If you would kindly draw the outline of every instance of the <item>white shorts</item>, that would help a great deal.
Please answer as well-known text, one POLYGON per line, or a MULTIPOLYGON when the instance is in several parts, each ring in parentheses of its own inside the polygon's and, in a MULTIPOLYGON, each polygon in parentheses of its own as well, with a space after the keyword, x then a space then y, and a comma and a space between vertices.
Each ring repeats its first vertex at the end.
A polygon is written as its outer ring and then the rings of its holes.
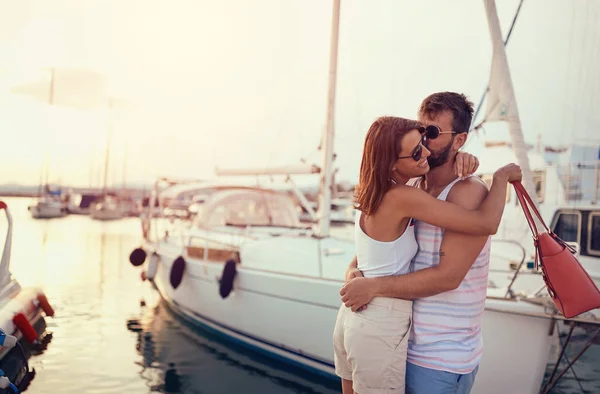
POLYGON ((342 304, 339 310, 334 331, 334 355, 335 371, 338 376, 344 379, 353 381, 353 390, 359 394, 383 393, 405 394, 405 377, 408 339, 412 325, 412 301, 390 298, 376 297, 370 302, 365 310, 360 312, 353 312, 342 304))

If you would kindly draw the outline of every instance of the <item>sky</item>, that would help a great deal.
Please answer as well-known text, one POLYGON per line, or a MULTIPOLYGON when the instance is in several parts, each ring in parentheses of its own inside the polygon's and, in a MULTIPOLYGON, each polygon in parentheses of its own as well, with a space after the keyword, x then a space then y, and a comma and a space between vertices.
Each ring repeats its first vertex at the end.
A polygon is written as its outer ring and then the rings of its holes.
MULTIPOLYGON (((109 137, 108 183, 147 183, 159 175, 186 178, 213 178, 215 167, 237 168, 295 164, 303 159, 320 165, 321 158, 318 148, 325 125, 332 2, 324 0, 283 1, 279 0, 0 0, 0 184, 14 183, 36 185, 47 172, 49 181, 75 186, 101 186, 104 174, 105 148, 109 137), (55 68, 54 98, 58 101, 86 96, 95 106, 85 109, 48 104, 49 74, 55 68), (14 93, 16 87, 37 83, 38 95, 14 93), (89 81, 72 79, 83 72, 100 77, 89 81), (108 110, 108 97, 122 104, 108 110)), ((449 90, 464 92, 477 104, 489 77, 491 48, 483 1, 405 0, 342 0, 334 147, 340 179, 356 181, 365 134, 373 119, 384 114, 414 118, 420 101, 431 92, 449 90)), ((593 0, 526 0, 507 49, 525 140, 534 143, 540 134, 545 144, 557 145, 598 139, 600 123, 600 24, 600 2, 593 0)), ((482 135, 472 135, 467 150, 474 149, 483 138, 505 138, 504 124, 489 124, 482 135)), ((507 31, 519 1, 503 0, 497 5, 503 32, 507 31)))

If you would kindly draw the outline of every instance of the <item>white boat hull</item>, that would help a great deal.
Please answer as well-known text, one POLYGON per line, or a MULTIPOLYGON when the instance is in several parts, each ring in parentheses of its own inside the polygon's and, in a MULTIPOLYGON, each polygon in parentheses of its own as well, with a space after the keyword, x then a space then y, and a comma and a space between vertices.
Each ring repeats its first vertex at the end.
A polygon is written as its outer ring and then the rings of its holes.
POLYGON ((54 218, 63 217, 67 215, 67 210, 64 206, 57 204, 48 205, 36 204, 38 205, 33 205, 28 208, 33 218, 39 219, 48 218, 54 218))
POLYGON ((91 210, 90 213, 90 217, 95 220, 107 221, 112 220, 117 220, 123 218, 123 213, 119 210, 91 210))
MULTIPOLYGON (((179 256, 181 249, 163 242, 157 250, 160 259, 154 282, 156 288, 173 309, 195 323, 246 346, 293 364, 334 378, 332 334, 340 303, 339 290, 341 285, 340 281, 289 274, 274 273, 259 269, 239 267, 233 292, 224 300, 219 294, 219 281, 224 264, 216 262, 206 262, 184 256, 186 263, 183 281, 175 291, 169 282, 172 261, 179 256)), ((484 330, 485 352, 473 393, 538 393, 555 334, 550 334, 551 321, 539 305, 515 301, 488 299, 484 316, 484 330), (539 313, 541 317, 531 317, 532 313, 539 313)), ((287 266, 287 261, 281 260, 281 267, 287 266)), ((338 264, 342 273, 345 266, 338 264)), ((327 260, 322 267, 326 271, 327 260)), ((308 239, 316 244, 319 240, 308 239)))

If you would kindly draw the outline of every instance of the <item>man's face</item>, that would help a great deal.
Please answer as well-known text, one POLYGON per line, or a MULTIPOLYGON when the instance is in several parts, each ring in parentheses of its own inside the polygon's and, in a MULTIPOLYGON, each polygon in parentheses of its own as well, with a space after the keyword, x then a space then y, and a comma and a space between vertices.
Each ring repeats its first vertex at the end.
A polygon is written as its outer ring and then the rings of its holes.
MULTIPOLYGON (((438 167, 446 163, 449 159, 450 155, 453 150, 454 134, 446 133, 448 134, 440 134, 436 139, 427 139, 426 146, 431 152, 431 155, 427 159, 431 169, 438 167)), ((438 126, 442 132, 446 132, 453 131, 453 116, 451 111, 444 111, 433 117, 418 117, 418 121, 425 126, 430 125, 438 126)))

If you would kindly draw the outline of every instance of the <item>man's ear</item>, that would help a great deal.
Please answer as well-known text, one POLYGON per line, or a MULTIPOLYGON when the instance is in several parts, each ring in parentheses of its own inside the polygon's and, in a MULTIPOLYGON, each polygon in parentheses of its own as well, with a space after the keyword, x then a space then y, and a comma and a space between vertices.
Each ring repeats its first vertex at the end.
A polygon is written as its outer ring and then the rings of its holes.
POLYGON ((454 139, 453 148, 458 151, 459 149, 463 147, 466 142, 467 137, 467 133, 458 133, 454 139))

